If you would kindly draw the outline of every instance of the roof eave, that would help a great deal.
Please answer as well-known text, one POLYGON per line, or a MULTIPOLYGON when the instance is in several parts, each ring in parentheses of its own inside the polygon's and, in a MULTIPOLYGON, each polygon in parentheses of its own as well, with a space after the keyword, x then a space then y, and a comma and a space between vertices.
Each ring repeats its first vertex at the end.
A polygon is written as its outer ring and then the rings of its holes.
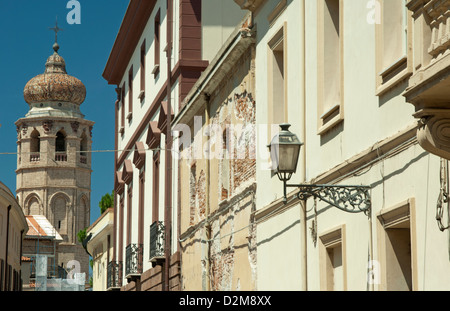
POLYGON ((132 56, 156 3, 156 0, 131 0, 129 4, 110 54, 102 76, 110 84, 119 85, 129 62, 132 56))

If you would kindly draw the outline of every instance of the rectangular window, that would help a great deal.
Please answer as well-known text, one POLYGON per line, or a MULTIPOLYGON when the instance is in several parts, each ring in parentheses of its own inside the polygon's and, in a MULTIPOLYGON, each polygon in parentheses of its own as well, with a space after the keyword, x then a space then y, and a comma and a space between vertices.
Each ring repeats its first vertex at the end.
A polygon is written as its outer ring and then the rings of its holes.
POLYGON ((128 112, 127 119, 130 121, 132 119, 133 105, 133 66, 131 66, 131 67, 128 74, 128 112))
POLYGON ((132 185, 130 182, 130 185, 128 187, 127 206, 127 231, 126 236, 127 234, 126 241, 126 245, 130 245, 131 241, 132 227, 132 185))
POLYGON ((123 83, 121 90, 121 94, 120 98, 121 106, 120 108, 121 112, 120 111, 121 115, 120 127, 119 131, 122 135, 124 134, 125 124, 125 83, 123 83))
POLYGON ((323 134, 343 120, 343 37, 342 33, 343 27, 343 0, 320 0, 318 3, 318 134, 323 134))
POLYGON ((152 188, 153 186, 152 197, 152 223, 159 220, 159 178, 160 172, 159 168, 160 164, 160 153, 159 151, 155 151, 153 157, 153 183, 152 188))
POLYGON ((268 93, 269 107, 268 122, 269 126, 273 124, 281 124, 288 121, 287 114, 287 50, 286 46, 287 40, 286 41, 287 23, 284 23, 283 27, 274 35, 268 43, 268 93))
POLYGON ((152 72, 152 73, 155 77, 159 74, 160 66, 160 40, 161 42, 160 34, 161 22, 160 11, 159 9, 155 16, 154 27, 154 68, 152 72))
POLYGON ((325 233, 320 236, 320 247, 319 251, 320 255, 320 286, 321 290, 332 291, 343 291, 347 290, 346 265, 345 230, 345 224, 343 226, 325 233))
POLYGON ((381 95, 394 86, 401 82, 412 74, 412 57, 411 53, 412 49, 409 48, 412 23, 410 13, 406 6, 406 0, 382 0, 378 2, 380 18, 379 22, 376 26, 376 59, 377 81, 377 95, 381 95))
POLYGON ((145 95, 145 85, 146 81, 145 80, 146 74, 145 70, 146 64, 146 41, 145 39, 141 46, 140 55, 140 90, 139 99, 142 101, 145 95))
POLYGON ((381 271, 380 290, 395 291, 411 291, 417 289, 417 277, 416 273, 417 269, 415 232, 414 219, 414 200, 410 199, 398 205, 382 211, 378 214, 379 257, 381 271))
POLYGON ((144 220, 145 198, 145 166, 141 171, 139 177, 139 215, 138 220, 139 218, 138 229, 138 244, 143 244, 144 238, 144 220))
POLYGON ((119 236, 118 257, 118 261, 121 262, 123 261, 123 229, 124 223, 123 225, 124 213, 124 195, 122 194, 120 195, 119 208, 119 236))

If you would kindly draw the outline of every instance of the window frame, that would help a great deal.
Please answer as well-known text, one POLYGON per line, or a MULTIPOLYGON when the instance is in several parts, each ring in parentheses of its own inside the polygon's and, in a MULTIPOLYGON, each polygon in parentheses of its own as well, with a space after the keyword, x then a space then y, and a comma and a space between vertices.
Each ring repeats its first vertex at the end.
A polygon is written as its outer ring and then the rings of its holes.
POLYGON ((407 0, 400 0, 404 2, 403 16, 403 25, 404 27, 403 32, 405 36, 404 40, 406 40, 403 50, 402 56, 391 64, 387 66, 383 65, 385 61, 384 56, 384 34, 385 28, 384 1, 394 1, 392 0, 378 0, 379 5, 378 12, 380 18, 379 23, 375 24, 376 59, 376 95, 381 96, 407 79, 413 74, 413 54, 412 39, 413 25, 412 12, 407 9, 406 4, 407 0))
POLYGON ((325 71, 325 20, 326 0, 321 0, 317 2, 318 7, 317 14, 318 28, 317 26, 318 34, 317 67, 317 92, 317 131, 318 135, 323 135, 339 124, 344 120, 344 38, 344 0, 335 0, 339 2, 339 61, 339 73, 338 77, 339 81, 339 102, 330 107, 326 107, 325 102, 325 82, 326 76, 325 71))
POLYGON ((329 259, 328 250, 332 249, 336 247, 341 247, 342 265, 342 271, 343 291, 347 291, 347 267, 346 244, 346 228, 345 223, 335 228, 320 234, 319 239, 320 243, 319 247, 320 277, 320 289, 323 291, 329 290, 330 282, 333 281, 334 283, 334 275, 332 280, 330 280, 329 269, 329 259))
POLYGON ((416 215, 415 198, 410 198, 396 205, 382 210, 377 213, 377 236, 378 260, 380 264, 380 270, 378 290, 387 290, 387 270, 386 272, 387 264, 386 251, 387 235, 386 230, 402 224, 408 223, 409 224, 411 248, 411 263, 412 291, 416 291, 418 288, 417 243, 416 232, 417 232, 416 221, 416 215))
POLYGON ((269 40, 267 46, 267 67, 268 73, 267 77, 268 97, 268 129, 270 133, 270 128, 275 122, 272 112, 279 106, 279 103, 274 101, 274 79, 272 71, 271 71, 274 65, 274 52, 277 48, 282 47, 283 49, 283 91, 284 95, 283 106, 283 123, 288 122, 288 73, 287 36, 287 22, 284 22, 282 26, 281 26, 269 40))
POLYGON ((140 49, 140 89, 139 98, 142 102, 145 96, 146 80, 146 40, 144 39, 140 49))
POLYGON ((157 77, 160 71, 160 63, 161 35, 161 9, 158 9, 154 19, 154 67, 152 73, 154 76, 155 79, 157 77))
POLYGON ((134 73, 133 69, 133 65, 132 64, 128 72, 128 110, 127 119, 130 123, 133 115, 133 73, 134 73))

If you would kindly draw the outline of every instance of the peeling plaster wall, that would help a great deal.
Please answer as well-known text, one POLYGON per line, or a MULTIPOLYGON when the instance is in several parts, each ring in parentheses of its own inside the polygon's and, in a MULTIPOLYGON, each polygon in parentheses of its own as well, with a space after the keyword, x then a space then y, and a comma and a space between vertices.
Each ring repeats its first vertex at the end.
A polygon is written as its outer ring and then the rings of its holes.
MULTIPOLYGON (((181 174, 186 182, 181 191, 182 202, 181 213, 181 235, 188 230, 193 231, 182 243, 182 290, 256 290, 256 226, 252 224, 255 209, 256 177, 255 123, 256 105, 254 98, 254 51, 252 46, 239 59, 235 59, 227 76, 221 81, 209 99, 210 109, 210 126, 206 126, 204 117, 201 130, 195 133, 193 139, 201 139, 201 146, 211 146, 209 160, 203 155, 203 159, 184 159, 181 168, 181 174), (207 186, 209 186, 209 215, 207 203, 207 186), (210 236, 205 221, 209 219, 210 229, 210 236), (208 179, 208 164, 210 174, 208 179)), ((205 117, 205 111, 201 109, 195 115, 205 117)))

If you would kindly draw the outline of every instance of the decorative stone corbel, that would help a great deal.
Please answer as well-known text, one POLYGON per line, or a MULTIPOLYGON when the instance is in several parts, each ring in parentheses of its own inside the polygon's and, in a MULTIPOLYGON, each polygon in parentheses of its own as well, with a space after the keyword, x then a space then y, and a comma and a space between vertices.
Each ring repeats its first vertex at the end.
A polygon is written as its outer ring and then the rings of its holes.
POLYGON ((450 109, 424 109, 417 112, 414 116, 420 120, 417 132, 417 139, 422 148, 431 153, 439 156, 443 158, 450 159, 450 109))
POLYGON ((403 95, 408 103, 414 104, 415 109, 415 116, 419 122, 417 137, 419 144, 426 150, 443 158, 450 159, 450 28, 448 24, 450 17, 448 9, 450 0, 412 0, 407 3, 407 7, 412 13, 414 25, 413 48, 413 55, 414 71, 409 80, 408 86, 403 95))

